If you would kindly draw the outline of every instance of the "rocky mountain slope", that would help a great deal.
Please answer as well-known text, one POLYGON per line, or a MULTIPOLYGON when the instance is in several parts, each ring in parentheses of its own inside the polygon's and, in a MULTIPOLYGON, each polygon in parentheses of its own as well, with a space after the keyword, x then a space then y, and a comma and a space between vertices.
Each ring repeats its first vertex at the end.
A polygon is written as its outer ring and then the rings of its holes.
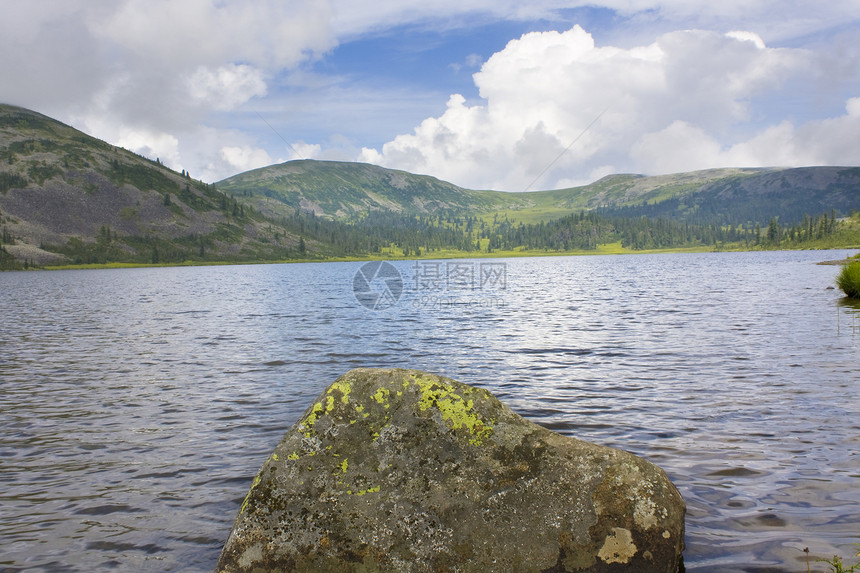
POLYGON ((275 242, 270 222, 212 186, 171 170, 160 163, 113 146, 40 114, 25 109, 3 105, 0 109, 0 225, 4 249, 18 259, 41 264, 65 261, 98 262, 99 252, 125 253, 126 258, 140 262, 178 261, 188 258, 236 259, 278 256, 298 246, 299 237, 281 229, 275 242))

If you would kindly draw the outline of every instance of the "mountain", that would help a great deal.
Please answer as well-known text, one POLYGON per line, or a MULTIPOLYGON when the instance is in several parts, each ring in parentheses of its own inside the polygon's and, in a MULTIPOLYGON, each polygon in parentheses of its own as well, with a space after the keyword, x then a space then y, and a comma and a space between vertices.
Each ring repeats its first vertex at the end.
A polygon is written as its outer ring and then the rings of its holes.
POLYGON ((514 192, 470 190, 431 177, 359 163, 307 160, 297 160, 250 171, 233 176, 217 183, 219 189, 239 198, 264 213, 274 215, 300 210, 324 217, 349 220, 374 212, 387 212, 409 215, 440 214, 484 216, 493 214, 514 213, 517 218, 529 222, 551 219, 582 210, 606 206, 623 206, 646 201, 652 202, 695 191, 709 183, 739 179, 763 171, 754 169, 718 169, 673 175, 647 177, 640 175, 612 175, 586 186, 557 190, 520 193, 514 192))
POLYGON ((435 215, 503 217, 526 223, 546 221, 583 210, 598 209, 611 216, 637 217, 643 215, 693 221, 704 224, 766 223, 774 216, 787 223, 798 221, 806 214, 812 215, 833 210, 844 215, 860 208, 860 167, 756 168, 727 168, 658 176, 627 174, 611 175, 585 186, 557 190, 522 193, 468 190, 434 178, 366 164, 299 160, 250 171, 220 181, 217 187, 265 214, 273 216, 302 211, 333 219, 354 220, 370 213, 395 213, 403 215, 435 215))
POLYGON ((239 174, 212 185, 90 136, 46 116, 18 107, 0 105, 0 268, 67 263, 161 263, 319 259, 327 257, 405 256, 445 252, 449 257, 475 251, 595 249, 598 245, 618 242, 631 248, 702 247, 735 243, 764 248, 786 245, 785 238, 799 246, 854 244, 855 223, 840 225, 837 219, 860 209, 860 167, 813 167, 790 169, 720 169, 649 177, 632 174, 611 175, 589 185, 558 190, 523 193, 465 189, 438 179, 366 164, 307 160, 289 162, 239 174))
POLYGON ((611 205, 603 210, 604 214, 620 217, 672 218, 696 224, 733 225, 749 223, 765 224, 774 216, 783 224, 800 222, 805 216, 831 212, 844 216, 860 209, 860 167, 807 167, 783 169, 749 170, 708 181, 685 190, 665 188, 659 189, 663 197, 630 202, 625 205, 611 205))
MULTIPOLYGON (((18 260, 42 264, 66 262, 104 262, 108 260, 127 260, 131 262, 174 262, 186 260, 219 260, 268 259, 286 256, 299 247, 300 237, 286 228, 274 229, 271 222, 209 185, 193 179, 186 173, 177 173, 161 164, 99 140, 41 114, 14 106, 0 105, 0 224, 3 249, 18 260)), ((322 247, 310 242, 306 248, 322 247)))
POLYGON ((406 215, 425 215, 443 212, 474 213, 495 209, 530 206, 533 199, 518 194, 468 190, 432 177, 383 168, 371 164, 308 160, 298 160, 253 170, 230 177, 216 184, 222 191, 239 197, 264 213, 279 214, 287 207, 289 211, 299 210, 330 218, 351 219, 372 212, 390 212, 406 215))

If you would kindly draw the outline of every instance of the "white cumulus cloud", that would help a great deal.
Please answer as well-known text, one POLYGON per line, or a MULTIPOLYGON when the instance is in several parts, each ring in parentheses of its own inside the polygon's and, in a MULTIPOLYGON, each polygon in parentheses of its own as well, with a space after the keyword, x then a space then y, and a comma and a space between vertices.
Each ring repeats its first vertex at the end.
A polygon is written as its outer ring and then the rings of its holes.
POLYGON ((228 164, 230 169, 234 170, 236 173, 264 167, 272 164, 273 160, 265 150, 248 146, 224 146, 220 152, 221 158, 228 164))
MULTIPOLYGON (((207 123, 209 114, 234 110, 251 99, 268 95, 266 79, 319 57, 338 44, 331 27, 331 8, 326 0, 45 0, 35 3, 8 3, 0 20, 0 101, 25 106, 78 125, 102 125, 102 129, 92 134, 115 143, 121 125, 141 133, 191 133, 207 123)), ((163 141, 153 141, 149 148, 163 147, 163 141)))
POLYGON ((460 95, 452 95, 442 116, 427 118, 410 133, 399 135, 378 149, 363 149, 360 159, 392 167, 434 175, 468 187, 520 190, 589 181, 593 175, 614 172, 666 173, 721 166, 737 160, 749 165, 785 164, 792 157, 805 163, 815 158, 825 164, 847 156, 822 142, 810 146, 818 151, 801 151, 796 140, 830 132, 842 134, 836 140, 851 139, 850 116, 860 105, 853 100, 848 103, 849 115, 798 127, 767 124, 763 118, 768 109, 755 105, 759 98, 779 96, 788 82, 815 77, 815 55, 807 50, 768 47, 757 34, 740 30, 723 34, 699 29, 665 33, 649 44, 630 48, 597 45, 591 35, 577 25, 567 31, 534 32, 513 41, 486 61, 473 78, 483 101, 469 103, 460 95), (777 139, 796 151, 768 149, 777 139))
POLYGON ((658 132, 644 134, 631 148, 631 158, 639 165, 647 165, 653 173, 668 173, 689 171, 722 166, 718 164, 721 152, 721 144, 701 129, 683 121, 678 120, 658 132))
POLYGON ((321 151, 321 146, 317 144, 295 143, 290 145, 291 156, 287 159, 274 159, 263 149, 248 145, 236 146, 225 146, 220 149, 220 156, 223 162, 217 170, 219 174, 218 178, 224 178, 234 174, 296 159, 310 159, 318 156, 321 151))
POLYGON ((227 111, 235 108, 244 103, 253 97, 266 95, 267 87, 260 70, 247 65, 227 64, 214 69, 207 67, 200 67, 188 77, 187 82, 190 95, 201 103, 216 110, 227 111))
POLYGON ((462 185, 520 190, 582 183, 615 170, 648 172, 727 161, 847 161, 859 104, 860 51, 856 41, 860 0, 823 3, 817 0, 733 0, 705 3, 682 0, 458 0, 381 2, 366 0, 43 0, 4 3, 0 25, 0 101, 35 109, 118 145, 122 143, 212 181, 235 173, 238 165, 253 165, 269 156, 291 153, 252 112, 259 111, 289 139, 311 141, 295 145, 297 157, 356 158, 362 145, 361 159, 448 178, 462 185), (414 54, 422 64, 408 70, 391 69, 391 78, 364 84, 343 55, 367 39, 382 49, 397 49, 399 36, 417 31, 432 40, 414 54), (580 18, 600 34, 597 43, 583 28, 526 34, 488 58, 483 34, 501 22, 523 29, 546 24, 568 27, 580 18), (446 75, 431 87, 422 66, 433 61, 434 45, 462 38, 465 30, 479 41, 445 53, 446 75), (462 78, 480 68, 473 76, 480 98, 462 88, 462 78), (841 116, 834 103, 847 101, 847 113, 841 116), (598 122, 583 134, 583 130, 606 109, 598 122), (671 156, 659 154, 661 147, 674 150, 671 156))
POLYGON ((766 46, 763 40, 759 35, 752 32, 746 31, 732 31, 725 34, 729 37, 734 38, 740 40, 750 41, 760 49, 765 49, 766 46))
POLYGON ((179 140, 172 134, 161 132, 155 132, 142 129, 131 128, 123 126, 117 139, 117 145, 144 156, 159 160, 170 168, 181 169, 181 159, 179 149, 179 140))
POLYGON ((186 0, 179 2, 172 0, 123 0, 114 4, 112 10, 105 10, 98 23, 97 35, 135 58, 175 69, 242 61, 274 68, 291 67, 307 59, 308 55, 323 53, 336 44, 330 23, 331 11, 327 1, 321 0, 186 0))

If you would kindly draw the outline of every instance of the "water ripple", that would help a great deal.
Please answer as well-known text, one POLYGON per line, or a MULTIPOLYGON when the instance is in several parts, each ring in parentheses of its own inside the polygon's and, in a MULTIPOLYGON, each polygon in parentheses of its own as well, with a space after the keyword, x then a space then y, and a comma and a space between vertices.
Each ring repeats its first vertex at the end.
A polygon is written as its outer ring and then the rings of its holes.
MULTIPOLYGON (((398 306, 377 313, 358 306, 350 290, 357 263, 22 273, 0 273, 2 328, 0 332, 0 512, 0 568, 54 571, 211 571, 252 478, 279 439, 327 384, 353 366, 417 367, 489 389, 522 414, 560 433, 632 451, 661 465, 678 486, 688 503, 686 568, 691 571, 803 571, 800 548, 808 546, 820 556, 849 553, 860 518, 860 432, 856 394, 860 310, 828 289, 837 269, 811 264, 846 254, 804 252, 525 259, 507 260, 506 290, 492 293, 494 304, 480 304, 487 292, 457 293, 457 303, 426 307, 408 288, 398 306)), ((396 263, 408 285, 412 263, 396 263)))

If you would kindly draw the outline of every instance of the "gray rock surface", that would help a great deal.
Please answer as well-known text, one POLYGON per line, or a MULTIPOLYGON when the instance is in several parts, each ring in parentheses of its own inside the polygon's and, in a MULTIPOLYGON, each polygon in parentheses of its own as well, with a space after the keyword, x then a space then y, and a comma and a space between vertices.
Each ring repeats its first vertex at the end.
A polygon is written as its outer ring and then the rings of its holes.
POLYGON ((255 478, 220 557, 216 571, 363 572, 540 572, 597 571, 676 572, 684 546, 684 500, 660 468, 630 453, 562 436, 522 418, 486 391, 416 370, 357 369, 349 372, 330 385, 285 436, 255 478))

